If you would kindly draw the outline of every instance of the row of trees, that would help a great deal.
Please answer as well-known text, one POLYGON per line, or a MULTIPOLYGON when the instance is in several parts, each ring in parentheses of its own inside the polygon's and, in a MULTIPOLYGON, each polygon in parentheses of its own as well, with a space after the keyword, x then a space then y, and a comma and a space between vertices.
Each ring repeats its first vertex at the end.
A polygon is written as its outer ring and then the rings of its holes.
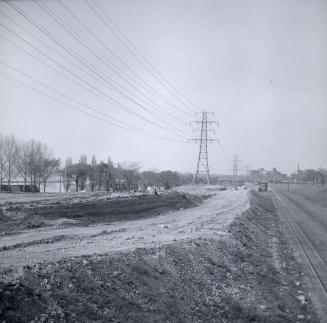
MULTIPOLYGON (((89 164, 86 155, 81 155, 79 161, 74 164, 71 157, 67 158, 65 165, 61 168, 61 160, 56 158, 46 144, 33 139, 28 141, 20 140, 13 136, 4 135, 0 133, 0 187, 6 189, 10 188, 12 184, 21 183, 24 188, 28 187, 33 190, 34 186, 40 190, 42 185, 44 193, 50 179, 53 178, 55 183, 63 182, 66 191, 71 190, 73 186, 76 191, 85 190, 87 185, 91 191, 111 190, 109 188, 118 188, 129 189, 139 186, 147 187, 150 186, 161 186, 167 189, 172 187, 190 183, 192 182, 192 175, 169 171, 158 171, 154 170, 140 171, 140 164, 136 162, 125 162, 115 164, 109 157, 106 162, 102 161, 98 162, 94 155, 89 164)), ((317 169, 319 170, 309 169, 292 174, 291 179, 295 182, 318 184, 327 184, 327 170, 322 168, 317 169)))
POLYGON ((87 163, 87 155, 81 155, 78 163, 73 163, 70 156, 66 161, 65 166, 63 170, 64 182, 65 187, 66 191, 70 190, 71 186, 74 185, 76 190, 77 191, 86 189, 87 180, 89 183, 90 189, 92 192, 96 190, 100 191, 100 190, 104 189, 108 191, 115 181, 116 173, 114 165, 109 157, 107 162, 102 161, 98 164, 95 156, 92 157, 91 164, 87 163))
POLYGON ((147 187, 150 186, 161 186, 168 188, 192 182, 192 176, 170 171, 161 171, 149 170, 141 172, 139 163, 135 162, 125 162, 115 164, 109 157, 106 162, 102 161, 98 162, 94 155, 89 164, 86 155, 81 155, 78 162, 73 163, 72 158, 67 158, 64 166, 60 168, 61 164, 60 159, 56 158, 46 144, 33 139, 28 141, 21 140, 13 136, 4 135, 0 133, 0 187, 6 190, 10 189, 13 184, 19 184, 23 186, 24 190, 32 190, 36 188, 45 192, 49 182, 63 183, 66 191, 72 190, 73 186, 76 191, 85 190, 87 185, 91 191, 110 190, 110 188, 122 188, 129 189, 139 186, 147 187))
POLYGON ((192 182, 192 175, 186 175, 171 171, 161 171, 149 170, 140 172, 140 164, 136 162, 128 162, 118 163, 115 165, 111 158, 108 158, 107 162, 101 161, 97 162, 96 156, 93 156, 90 163, 87 162, 87 155, 81 155, 78 163, 73 163, 70 157, 66 160, 65 166, 63 170, 65 187, 66 191, 70 190, 71 186, 74 185, 76 191, 85 189, 87 182, 91 191, 97 191, 104 190, 108 191, 112 188, 119 188, 130 189, 141 186, 145 187, 152 186, 161 186, 167 189, 176 186, 192 182))
POLYGON ((60 159, 56 159, 51 151, 46 144, 36 140, 25 141, 17 139, 14 135, 7 136, 0 133, 0 187, 5 184, 9 187, 16 181, 22 182, 25 186, 30 185, 30 187, 40 187, 42 182, 45 191, 48 179, 59 171, 60 163, 60 159))
POLYGON ((313 184, 325 184, 327 181, 327 170, 321 168, 317 170, 312 169, 308 169, 303 172, 303 182, 313 184))
POLYGON ((297 173, 293 173, 291 176, 292 181, 300 183, 317 184, 326 184, 327 182, 327 170, 323 168, 320 168, 316 170, 314 169, 307 169, 303 171, 298 171, 297 173))

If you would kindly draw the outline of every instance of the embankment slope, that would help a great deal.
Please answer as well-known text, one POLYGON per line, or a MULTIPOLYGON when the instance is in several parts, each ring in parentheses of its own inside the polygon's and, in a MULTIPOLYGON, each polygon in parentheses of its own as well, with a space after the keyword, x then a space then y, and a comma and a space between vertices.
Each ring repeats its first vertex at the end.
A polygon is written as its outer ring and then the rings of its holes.
POLYGON ((62 259, 57 262, 41 264, 25 268, 23 277, 9 284, 0 284, 0 320, 8 322, 74 322, 218 322, 288 322, 305 321, 316 322, 317 318, 303 284, 301 272, 280 230, 279 221, 269 195, 263 196, 251 191, 250 196, 250 208, 237 217, 230 225, 228 235, 207 238, 203 237, 178 241, 153 248, 139 248, 132 252, 118 253, 114 255, 94 255, 62 259))

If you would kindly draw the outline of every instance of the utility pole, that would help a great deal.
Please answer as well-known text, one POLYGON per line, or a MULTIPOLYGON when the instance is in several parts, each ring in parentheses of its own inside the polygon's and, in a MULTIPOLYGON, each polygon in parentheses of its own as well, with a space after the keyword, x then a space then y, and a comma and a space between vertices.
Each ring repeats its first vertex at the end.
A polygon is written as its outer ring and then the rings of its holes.
POLYGON ((238 159, 238 156, 236 155, 234 156, 233 165, 233 178, 235 185, 237 184, 238 176, 239 165, 238 163, 242 161, 243 160, 238 159))
POLYGON ((200 128, 193 130, 193 133, 200 131, 200 138, 189 139, 189 142, 194 141, 195 143, 199 142, 199 151, 196 170, 194 174, 193 180, 193 184, 197 184, 201 182, 205 184, 210 184, 209 168, 208 157, 208 143, 218 142, 218 139, 211 139, 207 137, 209 132, 215 133, 215 130, 208 129, 208 125, 217 124, 219 122, 212 121, 208 121, 208 115, 215 115, 211 112, 204 111, 202 112, 198 112, 194 115, 201 114, 202 116, 201 120, 196 120, 191 122, 191 125, 194 124, 200 128))

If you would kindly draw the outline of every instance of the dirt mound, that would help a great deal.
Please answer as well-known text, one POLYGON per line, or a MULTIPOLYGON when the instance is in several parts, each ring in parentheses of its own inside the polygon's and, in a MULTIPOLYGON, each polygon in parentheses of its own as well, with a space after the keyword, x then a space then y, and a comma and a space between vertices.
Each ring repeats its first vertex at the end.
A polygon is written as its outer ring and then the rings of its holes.
POLYGON ((74 258, 63 259, 55 263, 40 264, 31 268, 25 268, 23 277, 13 284, 0 284, 0 321, 17 322, 33 321, 38 322, 227 322, 276 322, 297 321, 303 319, 312 322, 318 321, 303 287, 301 273, 286 242, 282 236, 279 227, 279 221, 269 196, 264 197, 252 191, 250 209, 234 220, 229 229, 229 235, 218 239, 198 239, 182 241, 152 249, 138 249, 134 252, 111 255, 97 255, 74 258))
POLYGON ((186 193, 198 196, 202 198, 208 198, 220 192, 223 188, 223 186, 219 185, 196 184, 195 184, 191 184, 187 185, 181 186, 173 188, 175 191, 180 192, 186 193))
POLYGON ((9 232, 43 227, 51 225, 51 221, 58 225, 54 220, 61 219, 72 219, 78 221, 65 221, 59 224, 63 226, 74 226, 78 225, 82 226, 97 223, 109 223, 117 221, 132 220, 153 216, 169 211, 189 208, 199 205, 203 200, 199 197, 182 193, 174 192, 158 196, 150 195, 146 195, 133 197, 123 198, 95 200, 90 200, 74 202, 69 200, 48 202, 44 205, 36 203, 30 203, 27 205, 23 203, 11 204, 6 208, 4 206, 2 211, 5 215, 0 214, 1 232, 9 232))

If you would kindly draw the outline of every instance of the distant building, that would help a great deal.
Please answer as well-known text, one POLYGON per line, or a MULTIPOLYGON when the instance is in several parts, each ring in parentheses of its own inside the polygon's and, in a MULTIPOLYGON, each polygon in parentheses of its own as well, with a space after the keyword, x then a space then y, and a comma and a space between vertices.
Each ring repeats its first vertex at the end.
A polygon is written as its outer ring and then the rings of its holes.
POLYGON ((254 181, 257 180, 264 180, 272 182, 278 182, 287 180, 287 174, 284 174, 278 171, 277 168, 274 168, 270 171, 263 168, 259 168, 259 169, 250 171, 250 179, 254 181))
POLYGON ((287 180, 287 174, 284 174, 280 172, 275 168, 273 168, 272 171, 267 171, 266 176, 266 180, 270 181, 271 182, 279 182, 287 180))
POLYGON ((266 173, 265 169, 264 168, 260 168, 256 170, 250 170, 250 175, 251 179, 255 180, 262 179, 263 179, 266 173))
POLYGON ((250 170, 250 177, 253 179, 258 179, 262 178, 262 174, 260 170, 250 170))

